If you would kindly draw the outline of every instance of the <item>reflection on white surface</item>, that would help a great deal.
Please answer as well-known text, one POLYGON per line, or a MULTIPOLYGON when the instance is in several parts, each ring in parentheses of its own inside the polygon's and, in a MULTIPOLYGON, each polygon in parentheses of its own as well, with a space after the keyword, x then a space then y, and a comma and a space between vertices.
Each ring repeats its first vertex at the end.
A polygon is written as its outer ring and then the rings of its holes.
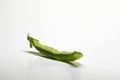
POLYGON ((30 60, 28 66, 28 75, 29 77, 30 75, 29 80, 80 80, 81 71, 80 70, 81 66, 77 67, 74 67, 70 65, 65 63, 52 60, 42 58, 38 58, 36 59, 30 58, 30 60))

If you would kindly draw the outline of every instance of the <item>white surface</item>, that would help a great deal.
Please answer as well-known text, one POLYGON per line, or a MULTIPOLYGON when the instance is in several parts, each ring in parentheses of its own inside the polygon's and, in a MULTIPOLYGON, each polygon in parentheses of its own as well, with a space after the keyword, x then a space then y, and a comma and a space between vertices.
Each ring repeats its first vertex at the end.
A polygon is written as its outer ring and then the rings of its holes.
POLYGON ((118 0, 62 0, 0 0, 0 80, 120 80, 120 24, 120 1, 118 0), (83 65, 78 68, 74 68, 67 64, 50 60, 26 53, 24 51, 32 50, 35 51, 35 49, 30 49, 29 46, 27 39, 26 41, 26 36, 28 32, 34 37, 39 38, 43 44, 49 45, 58 49, 59 50, 66 50, 71 51, 75 50, 80 51, 84 54, 84 57, 78 61, 83 65))

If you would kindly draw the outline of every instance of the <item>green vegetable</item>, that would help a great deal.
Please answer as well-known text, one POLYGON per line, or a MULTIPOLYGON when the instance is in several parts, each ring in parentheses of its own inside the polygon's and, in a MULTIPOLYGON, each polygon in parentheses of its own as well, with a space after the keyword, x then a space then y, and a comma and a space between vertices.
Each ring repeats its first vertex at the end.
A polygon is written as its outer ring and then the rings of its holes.
POLYGON ((28 34, 27 37, 27 39, 30 43, 30 48, 32 48, 34 46, 40 53, 48 58, 49 58, 60 61, 67 62, 76 60, 81 58, 83 55, 81 52, 74 51, 72 52, 63 51, 61 52, 51 47, 44 45, 38 42, 40 41, 32 37, 28 34))

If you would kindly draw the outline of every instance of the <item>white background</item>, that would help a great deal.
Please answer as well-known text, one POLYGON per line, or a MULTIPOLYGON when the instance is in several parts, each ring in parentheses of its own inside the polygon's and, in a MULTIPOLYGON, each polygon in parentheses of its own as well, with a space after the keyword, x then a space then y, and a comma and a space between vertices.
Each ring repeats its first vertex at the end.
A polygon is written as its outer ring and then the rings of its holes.
POLYGON ((0 80, 120 80, 120 0, 0 0, 0 80), (64 63, 51 60, 40 57, 24 52, 25 51, 37 51, 34 49, 30 49, 28 41, 26 39, 27 33, 30 33, 34 37, 40 40, 43 44, 49 45, 58 49, 59 50, 63 50, 72 51, 76 50, 82 52, 85 56, 76 62, 83 64, 78 68, 74 68, 69 65, 64 63))

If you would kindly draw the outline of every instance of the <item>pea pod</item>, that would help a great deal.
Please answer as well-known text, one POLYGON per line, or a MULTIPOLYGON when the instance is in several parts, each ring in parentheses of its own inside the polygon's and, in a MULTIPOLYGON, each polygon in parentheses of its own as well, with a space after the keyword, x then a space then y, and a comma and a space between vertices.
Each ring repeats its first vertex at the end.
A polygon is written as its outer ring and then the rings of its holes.
POLYGON ((74 52, 61 51, 61 52, 57 50, 54 48, 44 45, 39 42, 40 41, 32 37, 28 34, 27 37, 27 39, 30 43, 30 48, 34 47, 33 46, 41 53, 49 58, 56 60, 61 61, 67 62, 76 60, 81 58, 83 55, 81 52, 73 51, 74 52))

